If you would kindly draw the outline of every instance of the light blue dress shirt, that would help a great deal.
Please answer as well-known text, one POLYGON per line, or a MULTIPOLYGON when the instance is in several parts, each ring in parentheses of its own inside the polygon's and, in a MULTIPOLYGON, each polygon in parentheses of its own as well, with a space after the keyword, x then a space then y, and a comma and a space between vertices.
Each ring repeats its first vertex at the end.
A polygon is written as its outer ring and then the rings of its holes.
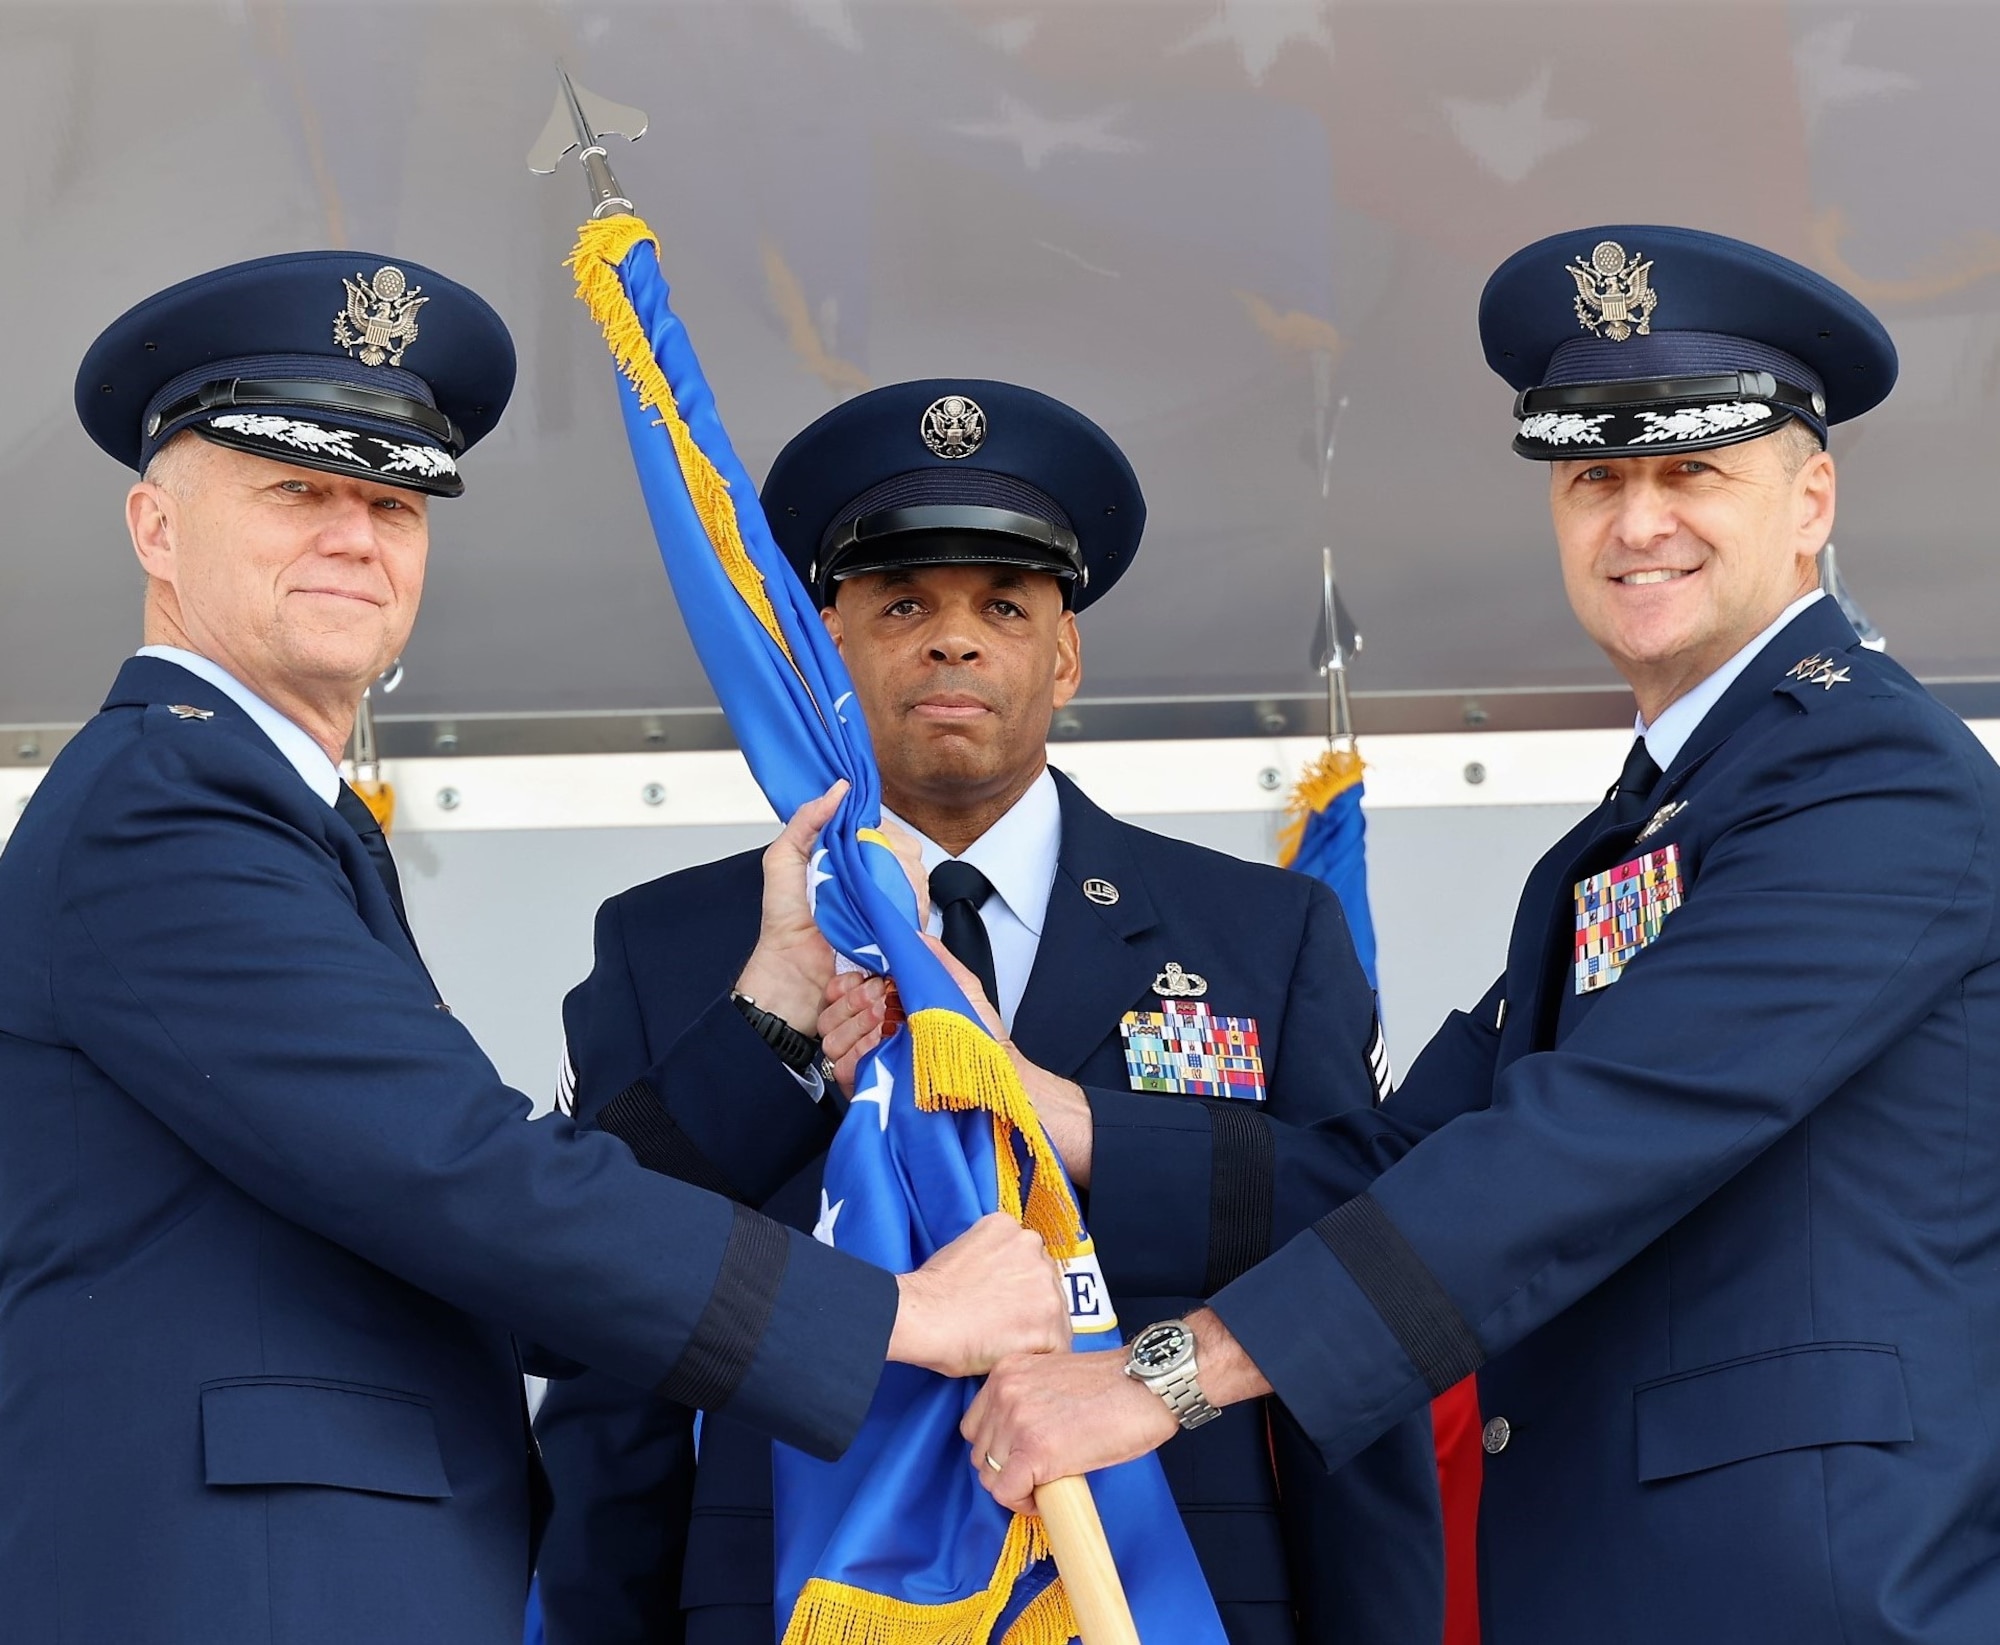
POLYGON ((142 646, 137 655, 171 662, 202 679, 235 701, 270 739, 311 790, 330 806, 336 802, 341 781, 338 769, 311 736, 211 660, 199 654, 169 645, 142 646))
POLYGON ((1635 719, 1635 734, 1644 738, 1650 755, 1663 772, 1668 769, 1706 715, 1768 642, 1812 603, 1826 596, 1817 588, 1791 603, 1774 621, 1717 670, 1664 710, 1650 728, 1641 716, 1635 719))

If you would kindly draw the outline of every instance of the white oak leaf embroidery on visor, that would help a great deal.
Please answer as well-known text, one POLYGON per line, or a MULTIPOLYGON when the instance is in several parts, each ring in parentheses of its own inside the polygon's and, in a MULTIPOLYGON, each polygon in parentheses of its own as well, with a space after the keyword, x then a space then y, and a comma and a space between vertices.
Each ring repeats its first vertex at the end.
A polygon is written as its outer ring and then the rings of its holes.
POLYGON ((269 414, 249 413, 229 413, 212 419, 213 426, 274 442, 316 455, 337 457, 371 470, 374 466, 351 447, 356 435, 351 431, 329 429, 311 422, 269 414))
POLYGON ((1604 445, 1602 425, 1611 419, 1613 412, 1587 416, 1571 412, 1546 412, 1531 415, 1522 420, 1520 433, 1526 439, 1554 445, 1581 444, 1604 445))
POLYGON ((373 443, 385 452, 389 458, 380 466, 384 473, 410 472, 431 478, 457 475, 455 463, 449 454, 440 449, 416 444, 401 444, 371 436, 373 443))
POLYGON ((1690 440, 1738 430, 1764 421, 1774 415, 1772 406, 1759 402, 1742 401, 1718 403, 1697 407, 1683 407, 1667 413, 1641 412, 1637 414, 1647 426, 1646 430, 1633 437, 1632 444, 1690 440))

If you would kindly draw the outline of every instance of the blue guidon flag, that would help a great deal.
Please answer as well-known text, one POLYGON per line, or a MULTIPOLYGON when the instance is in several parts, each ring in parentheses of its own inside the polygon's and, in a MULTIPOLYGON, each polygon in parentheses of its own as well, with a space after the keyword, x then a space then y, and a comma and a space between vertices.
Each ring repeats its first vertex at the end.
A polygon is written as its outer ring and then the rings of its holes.
MULTIPOLYGON (((845 779, 852 786, 813 850, 810 878, 817 920, 835 949, 858 966, 894 977, 907 1016, 901 1030, 860 1064, 855 1098, 828 1155, 817 1238, 896 1272, 910 1271, 984 1215, 1002 1209, 1036 1229, 1068 1271, 1078 1350, 1117 1350, 1122 1344, 1076 1199, 1014 1070, 918 932, 914 891, 880 831, 880 784, 846 671, 807 592, 776 547, 669 296, 655 236, 638 217, 617 214, 584 225, 569 266, 619 365, 627 435, 663 560, 694 644, 756 778, 781 817, 845 779)), ((1078 1629, 1037 1518, 1008 1514, 978 1485, 957 1429, 977 1385, 891 1364, 860 1434, 840 1461, 824 1464, 781 1446, 776 1449, 776 1606, 787 1645, 1063 1645, 1078 1629)), ((1141 1638, 1185 1645, 1225 1645, 1223 1630, 1156 1459, 1150 1457, 1092 1476, 1093 1491, 1141 1638)))

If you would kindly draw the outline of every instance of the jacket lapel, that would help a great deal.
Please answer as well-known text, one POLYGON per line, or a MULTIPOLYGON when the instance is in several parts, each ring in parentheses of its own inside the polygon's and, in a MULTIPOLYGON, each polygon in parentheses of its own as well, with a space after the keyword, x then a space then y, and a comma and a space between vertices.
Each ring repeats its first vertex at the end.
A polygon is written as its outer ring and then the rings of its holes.
MULTIPOLYGON (((274 775, 274 782, 298 783, 302 794, 309 793, 292 765, 236 701, 197 675, 162 657, 131 657, 123 663, 102 708, 185 705, 210 717, 210 725, 250 742, 272 760, 282 777, 274 775)), ((402 955, 436 991, 412 936, 399 918, 372 860, 352 830, 314 796, 312 816, 324 811, 325 836, 353 893, 365 923, 378 939, 402 955)))
POLYGON ((1106 1037, 1106 1024, 1115 1022, 1140 998, 1159 968, 1143 939, 1158 923, 1155 909, 1120 825, 1057 772, 1062 822, 1058 864, 1034 966, 1013 1026, 1013 1036, 1024 1055, 1065 1078, 1074 1074, 1106 1037), (1107 905, 1084 895, 1084 882, 1102 882, 1117 889, 1117 900, 1107 905))
MULTIPOLYGON (((1510 947, 1508 998, 1521 1001, 1520 1022, 1533 1030, 1533 1041, 1522 1050, 1544 1048, 1553 1043, 1558 1010, 1568 987, 1575 929, 1573 887, 1579 879, 1621 862, 1646 822, 1607 827, 1608 801, 1580 823, 1537 866, 1523 894, 1510 947)), ((1816 652, 1847 651, 1859 640, 1835 601, 1827 597, 1813 603, 1767 643, 1703 717, 1655 788, 1655 805, 1668 805, 1710 758, 1787 683, 1787 670, 1797 661, 1816 652)))

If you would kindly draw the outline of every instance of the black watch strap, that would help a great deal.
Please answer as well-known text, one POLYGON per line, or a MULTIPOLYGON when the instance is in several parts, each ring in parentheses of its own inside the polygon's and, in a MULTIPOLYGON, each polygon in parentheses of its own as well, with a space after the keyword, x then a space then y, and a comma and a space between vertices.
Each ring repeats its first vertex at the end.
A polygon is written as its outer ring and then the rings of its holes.
POLYGON ((787 1066, 802 1077, 818 1069, 821 1059, 821 1041, 799 1031, 781 1017, 760 1007, 753 998, 732 989, 729 997, 746 1021, 787 1066))

